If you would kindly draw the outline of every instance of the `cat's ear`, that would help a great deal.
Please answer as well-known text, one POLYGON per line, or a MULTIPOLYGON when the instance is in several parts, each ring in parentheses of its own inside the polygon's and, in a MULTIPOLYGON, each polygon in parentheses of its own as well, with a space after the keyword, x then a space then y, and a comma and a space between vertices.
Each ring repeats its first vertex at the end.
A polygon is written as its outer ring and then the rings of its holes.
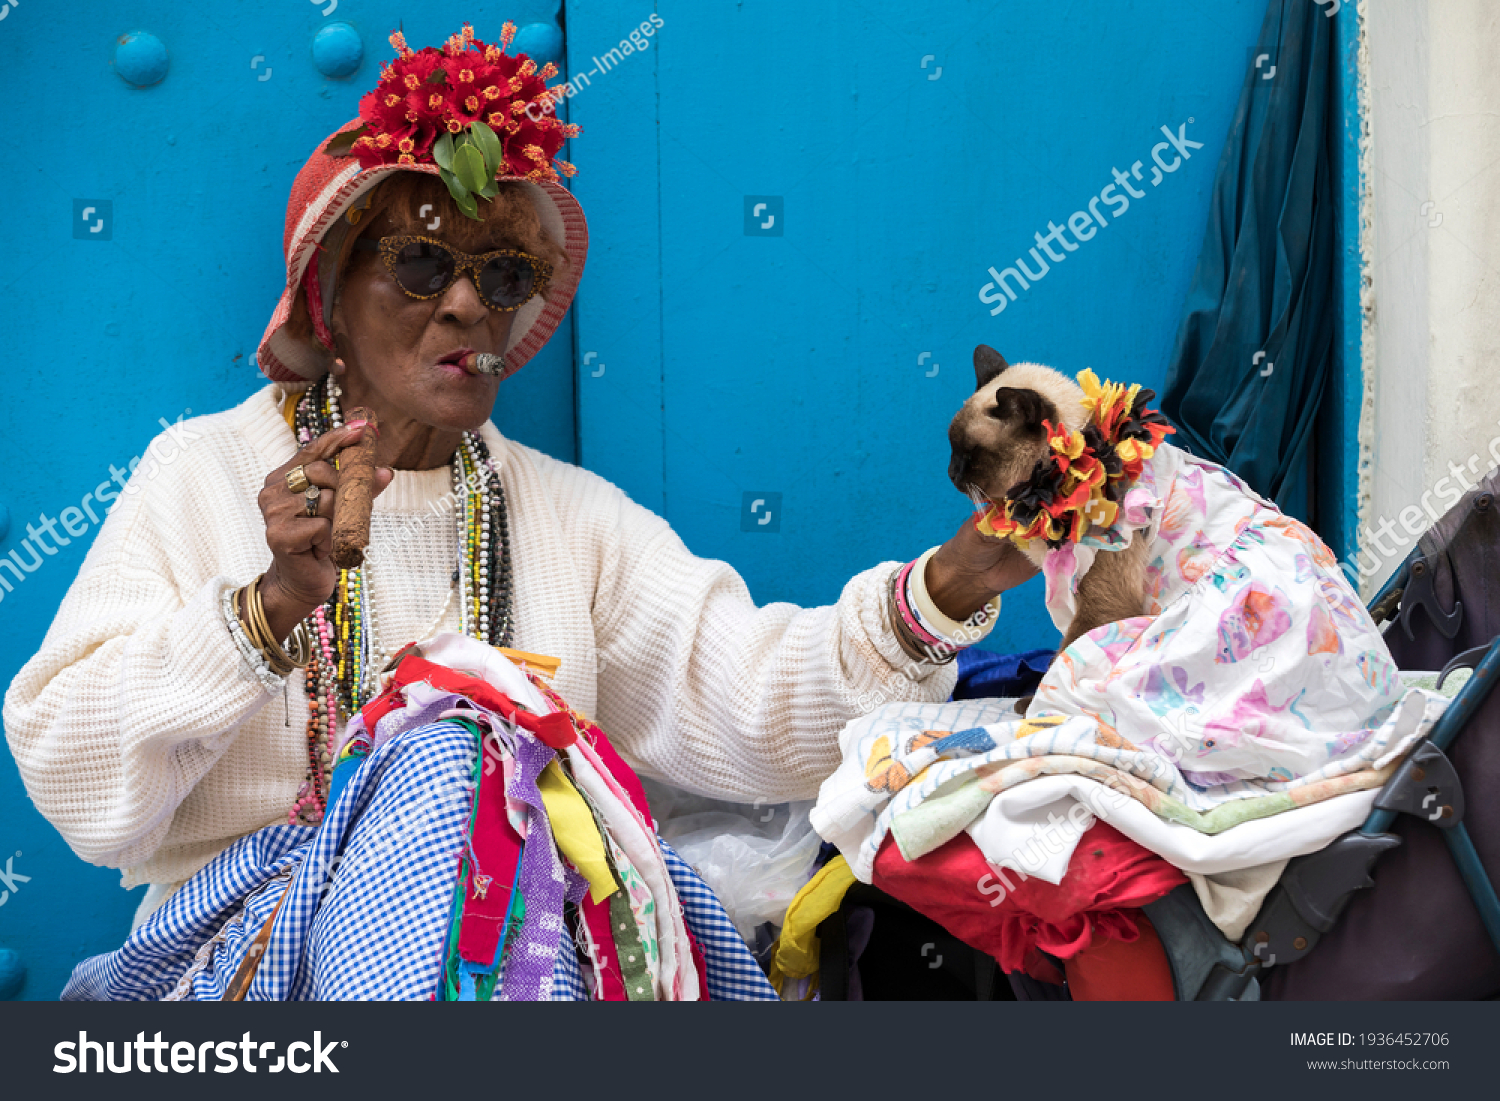
POLYGON ((987 411, 992 418, 1015 425, 1020 430, 1029 434, 1044 431, 1043 420, 1056 420, 1056 412, 1049 401, 1035 391, 1027 389, 1000 387, 995 393, 995 403, 987 411))
POLYGON ((976 390, 983 387, 1009 366, 1002 356, 991 347, 981 344, 975 348, 973 359, 976 378, 976 390))

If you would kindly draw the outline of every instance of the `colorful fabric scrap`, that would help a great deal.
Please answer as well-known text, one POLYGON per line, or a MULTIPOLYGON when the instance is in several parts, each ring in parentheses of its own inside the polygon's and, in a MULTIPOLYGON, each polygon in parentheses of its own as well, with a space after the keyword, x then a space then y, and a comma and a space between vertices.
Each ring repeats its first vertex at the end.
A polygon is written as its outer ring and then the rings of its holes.
POLYGON ((178 891, 118 951, 80 963, 63 997, 71 999, 222 999, 255 937, 267 932, 266 954, 248 987, 247 1000, 406 999, 422 1000, 772 999, 776 996, 711 892, 655 834, 635 776, 610 776, 605 757, 627 770, 599 730, 550 705, 548 697, 492 648, 455 636, 442 636, 379 707, 351 723, 328 813, 320 827, 274 826, 236 842, 178 891), (645 870, 634 889, 648 904, 635 903, 611 855, 617 851, 645 870), (517 835, 506 809, 512 799, 527 807, 527 837, 517 835), (640 924, 657 939, 656 972, 648 964, 640 924), (548 803, 564 812, 554 825, 548 803), (496 757, 514 761, 508 773, 496 757), (579 739, 580 725, 595 744, 579 739))
POLYGON ((1006 500, 991 505, 977 524, 981 534, 1009 538, 1020 546, 1039 540, 1052 549, 1081 541, 1093 527, 1108 528, 1114 526, 1127 493, 1166 436, 1175 431, 1158 412, 1147 407, 1156 394, 1140 386, 1101 382, 1090 369, 1077 376, 1091 417, 1080 432, 1046 421, 1049 451, 1026 482, 1009 490, 1006 500))
MULTIPOLYGON (((785 998, 790 987, 789 980, 816 978, 821 948, 817 930, 822 922, 839 909, 845 894, 857 880, 844 857, 839 855, 826 862, 798 892, 789 905, 775 948, 769 975, 772 984, 785 998)), ((811 996, 816 987, 816 981, 808 987, 807 996, 811 996)))

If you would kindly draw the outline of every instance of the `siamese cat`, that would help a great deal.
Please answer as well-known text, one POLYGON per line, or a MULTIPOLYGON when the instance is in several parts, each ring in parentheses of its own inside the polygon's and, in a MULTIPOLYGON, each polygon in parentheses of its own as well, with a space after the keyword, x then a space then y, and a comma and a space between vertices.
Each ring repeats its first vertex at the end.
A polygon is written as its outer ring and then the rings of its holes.
MULTIPOLYGON (((1001 504, 1027 481, 1049 450, 1046 420, 1079 432, 1089 420, 1083 390, 1074 380, 1048 367, 1027 363, 1010 366, 994 349, 982 344, 974 352, 976 390, 960 409, 948 427, 952 454, 948 474, 954 485, 978 504, 1001 504)), ((1064 633, 1060 651, 1090 631, 1111 622, 1143 614, 1146 609, 1146 578, 1149 544, 1138 530, 1128 546, 1118 551, 1101 551, 1078 585, 1075 616, 1064 633)), ((1049 547, 1039 538, 1021 548, 1039 568, 1049 547)))

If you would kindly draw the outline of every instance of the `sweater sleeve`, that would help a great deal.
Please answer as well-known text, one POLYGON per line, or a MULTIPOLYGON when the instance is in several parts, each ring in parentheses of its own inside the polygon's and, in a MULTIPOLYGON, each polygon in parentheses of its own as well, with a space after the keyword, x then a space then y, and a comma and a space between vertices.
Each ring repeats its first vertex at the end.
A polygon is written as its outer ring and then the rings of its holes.
POLYGON ((742 578, 726 563, 694 557, 666 522, 608 483, 580 470, 582 486, 573 523, 580 556, 597 566, 592 612, 600 663, 598 708, 601 725, 642 770, 687 789, 749 803, 811 798, 840 761, 838 734, 848 721, 883 704, 899 701, 941 701, 951 694, 956 674, 952 666, 916 662, 904 654, 888 620, 888 591, 897 563, 881 564, 850 579, 835 605, 805 609, 781 602, 757 608, 742 578))
POLYGON ((202 532, 187 530, 196 516, 172 503, 206 499, 194 493, 232 493, 232 480, 214 480, 219 471, 183 463, 160 479, 134 478, 104 523, 38 651, 13 680, 4 700, 4 730, 30 798, 83 860, 127 868, 148 859, 164 840, 178 805, 221 756, 245 721, 272 697, 233 640, 220 608, 224 590, 240 583, 218 573, 225 566, 206 551, 202 532))

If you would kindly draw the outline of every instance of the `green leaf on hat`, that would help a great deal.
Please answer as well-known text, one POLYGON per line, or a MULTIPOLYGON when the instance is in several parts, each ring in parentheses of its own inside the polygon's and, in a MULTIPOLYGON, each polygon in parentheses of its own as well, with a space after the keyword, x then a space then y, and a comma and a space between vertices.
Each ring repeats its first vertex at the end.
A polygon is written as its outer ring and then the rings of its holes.
POLYGON ((452 172, 452 160, 455 149, 453 138, 450 133, 443 133, 434 143, 432 147, 433 158, 440 168, 452 172))
POLYGON ((428 84, 441 83, 446 82, 446 72, 441 68, 435 68, 423 82, 428 84))
POLYGON ((473 195, 465 193, 460 196, 454 196, 456 204, 464 215, 476 220, 480 220, 478 212, 477 203, 473 195))
POLYGON ((368 131, 368 124, 363 124, 355 129, 337 134, 326 144, 323 151, 325 155, 332 157, 348 156, 351 152, 354 142, 368 131))
POLYGON ((440 176, 456 202, 468 194, 467 190, 451 170, 440 167, 440 176))
POLYGON ((471 144, 465 144, 456 149, 453 159, 453 170, 459 181, 468 191, 475 192, 482 191, 488 181, 485 175, 485 158, 477 147, 471 144))
POLYGON ((484 157, 488 178, 493 179, 503 160, 503 148, 500 139, 488 125, 481 121, 475 121, 470 128, 470 133, 484 157))
POLYGON ((478 193, 480 197, 487 199, 494 199, 498 194, 498 183, 493 179, 478 193))

